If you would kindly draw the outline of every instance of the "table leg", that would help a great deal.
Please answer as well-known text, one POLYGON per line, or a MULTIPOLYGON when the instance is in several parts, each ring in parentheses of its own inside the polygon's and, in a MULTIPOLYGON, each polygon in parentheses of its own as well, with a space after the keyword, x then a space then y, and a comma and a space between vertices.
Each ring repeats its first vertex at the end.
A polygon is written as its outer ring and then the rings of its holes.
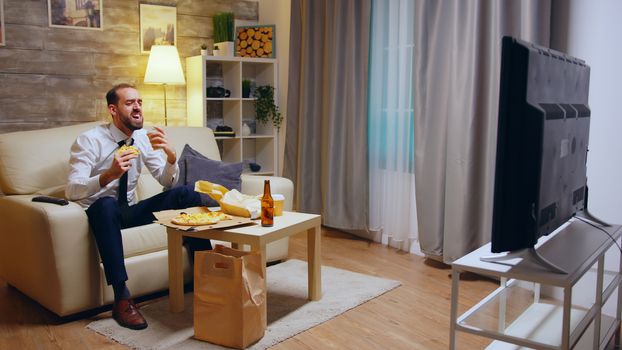
MULTIPOLYGON (((597 278, 595 296, 595 305, 598 306, 599 314, 602 315, 602 311, 603 301, 602 296, 604 285, 604 274, 605 256, 601 255, 598 259, 597 270, 597 278)), ((593 327, 594 333, 592 341, 592 349, 599 349, 601 340, 600 340, 602 321, 602 317, 597 316, 593 321, 593 327)))
POLYGON ((261 256, 261 264, 264 278, 267 279, 266 272, 266 263, 267 265, 266 258, 266 245, 264 244, 258 243, 254 243, 252 244, 251 245, 251 251, 259 251, 261 256))
POLYGON ((308 230, 307 231, 308 265, 308 296, 309 300, 320 300, 322 296, 321 277, 321 231, 320 226, 317 226, 308 230))
MULTIPOLYGON (((267 286, 266 263, 266 244, 264 243, 251 243, 250 245, 251 251, 257 251, 260 253, 261 259, 261 263, 262 273, 266 282, 266 288, 267 290, 267 286)), ((263 302, 263 314, 266 315, 267 313, 267 302, 263 302)), ((264 328, 267 327, 267 318, 263 318, 264 324, 264 328)))
POLYGON ((455 350, 456 346, 456 327, 458 308, 459 287, 460 277, 460 271, 452 267, 452 282, 451 299, 450 322, 450 341, 449 350, 455 350))
POLYGON ((562 320, 561 349, 565 350, 571 348, 569 347, 570 327, 570 320, 572 300, 572 287, 565 287, 564 290, 563 313, 562 320))
POLYGON ((184 309, 183 275, 182 243, 182 235, 171 228, 167 229, 168 247, 169 286, 169 307, 171 312, 182 312, 184 309))
MULTIPOLYGON (((505 329, 506 319, 507 297, 507 293, 501 293, 500 297, 498 317, 498 333, 504 333, 505 329)), ((507 277, 501 277, 500 282, 500 287, 507 288, 507 277)), ((453 279, 452 282, 453 284, 453 279)))

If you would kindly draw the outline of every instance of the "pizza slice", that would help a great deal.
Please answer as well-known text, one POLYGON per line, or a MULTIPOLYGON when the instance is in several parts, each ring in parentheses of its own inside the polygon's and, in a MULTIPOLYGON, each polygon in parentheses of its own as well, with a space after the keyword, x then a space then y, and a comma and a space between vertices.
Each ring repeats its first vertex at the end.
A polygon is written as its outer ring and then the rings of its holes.
POLYGON ((140 152, 139 149, 137 147, 133 146, 128 146, 124 144, 117 150, 117 153, 120 154, 128 150, 133 151, 131 152, 139 156, 140 152))
POLYGON ((174 224, 185 226, 195 226, 208 225, 215 224, 221 221, 232 219, 230 216, 219 211, 214 212, 205 212, 190 214, 182 212, 177 216, 170 221, 174 224))

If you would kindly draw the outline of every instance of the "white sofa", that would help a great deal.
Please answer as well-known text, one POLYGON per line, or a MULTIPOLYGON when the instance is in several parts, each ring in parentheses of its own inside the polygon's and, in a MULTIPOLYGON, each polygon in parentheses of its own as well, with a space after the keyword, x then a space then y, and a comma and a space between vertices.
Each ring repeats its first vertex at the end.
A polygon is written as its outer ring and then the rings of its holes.
MULTIPOLYGON (((40 194, 63 197, 69 168, 68 163, 70 147, 79 133, 94 127, 100 123, 88 123, 71 126, 40 130, 0 134, 0 189, 3 193, 0 197, 0 276, 13 286, 59 316, 64 316, 105 305, 113 301, 112 289, 106 285, 103 269, 84 209, 72 201, 66 206, 30 201, 34 196, 40 194)), ((168 270, 165 227, 155 224, 122 230, 126 266, 129 276, 128 285, 134 297, 168 289, 168 270)), ((207 128, 169 127, 166 132, 179 154, 186 143, 211 159, 220 160, 218 146, 211 130, 207 128)), ((272 193, 283 193, 286 199, 284 206, 285 210, 291 210, 293 193, 293 183, 284 178, 270 176, 272 193)), ((142 176, 137 188, 138 199, 149 197, 161 191, 162 187, 147 173, 142 176)), ((263 177, 243 174, 241 192, 248 194, 263 193, 263 177)), ((267 261, 273 261, 286 258, 288 250, 288 240, 284 239, 267 245, 267 261)), ((191 281, 192 271, 185 253, 185 281, 191 281)))

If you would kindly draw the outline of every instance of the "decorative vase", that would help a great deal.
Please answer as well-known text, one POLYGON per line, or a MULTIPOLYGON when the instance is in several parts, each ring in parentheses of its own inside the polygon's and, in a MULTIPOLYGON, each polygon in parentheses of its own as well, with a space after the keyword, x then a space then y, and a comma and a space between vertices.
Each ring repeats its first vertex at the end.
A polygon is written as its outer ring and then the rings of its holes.
POLYGON ((242 135, 245 136, 249 136, 251 134, 251 130, 247 123, 243 123, 242 131, 242 135))
POLYGON ((207 54, 207 49, 201 49, 200 52, 201 52, 201 56, 206 56, 207 54))
POLYGON ((228 41, 224 42, 214 43, 215 47, 218 47, 218 54, 214 53, 215 56, 219 56, 232 57, 234 56, 234 51, 235 43, 232 41, 228 41))
POLYGON ((251 162, 250 164, 249 162, 249 167, 252 172, 257 172, 261 170, 261 165, 257 164, 258 163, 251 162))

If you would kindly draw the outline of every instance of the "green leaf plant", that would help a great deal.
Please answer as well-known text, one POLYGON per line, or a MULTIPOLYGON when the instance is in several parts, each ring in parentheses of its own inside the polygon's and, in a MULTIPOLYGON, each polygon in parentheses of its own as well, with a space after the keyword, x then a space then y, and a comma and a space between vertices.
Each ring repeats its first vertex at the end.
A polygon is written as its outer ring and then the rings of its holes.
POLYGON ((274 126, 279 131, 283 118, 275 102, 274 93, 274 87, 267 85, 257 86, 252 94, 255 98, 254 105, 255 105, 256 119, 259 123, 266 124, 271 120, 274 126))
POLYGON ((230 41, 234 41, 234 16, 233 12, 225 12, 214 15, 213 19, 213 39, 215 43, 222 42, 230 41))

